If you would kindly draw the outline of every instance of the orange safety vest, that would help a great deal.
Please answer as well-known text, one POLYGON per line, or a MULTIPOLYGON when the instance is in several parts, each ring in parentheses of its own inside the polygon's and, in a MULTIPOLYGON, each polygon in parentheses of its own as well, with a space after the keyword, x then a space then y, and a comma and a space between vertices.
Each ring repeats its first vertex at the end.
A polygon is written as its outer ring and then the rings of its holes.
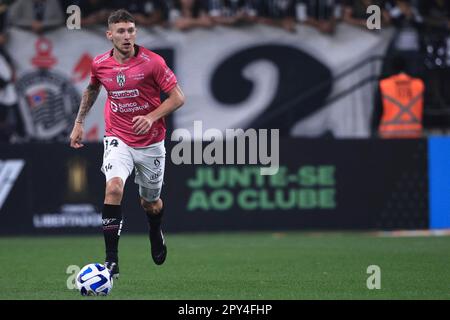
POLYGON ((379 133, 382 138, 417 138, 422 136, 423 99, 424 85, 422 79, 413 78, 404 73, 400 73, 380 81, 380 86, 383 104, 383 114, 379 128, 379 133))

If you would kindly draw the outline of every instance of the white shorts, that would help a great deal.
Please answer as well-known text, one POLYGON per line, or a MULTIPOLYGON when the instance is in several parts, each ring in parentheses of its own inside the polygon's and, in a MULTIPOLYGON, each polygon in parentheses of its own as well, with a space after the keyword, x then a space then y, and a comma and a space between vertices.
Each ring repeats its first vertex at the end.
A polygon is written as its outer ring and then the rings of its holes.
POLYGON ((162 187, 165 167, 165 150, 164 141, 159 142, 143 148, 136 148, 130 147, 117 137, 104 137, 104 149, 103 162, 101 170, 104 174, 107 182, 112 178, 120 177, 125 185, 127 179, 135 168, 135 183, 139 185, 139 192, 141 197, 150 202, 159 199, 162 187))

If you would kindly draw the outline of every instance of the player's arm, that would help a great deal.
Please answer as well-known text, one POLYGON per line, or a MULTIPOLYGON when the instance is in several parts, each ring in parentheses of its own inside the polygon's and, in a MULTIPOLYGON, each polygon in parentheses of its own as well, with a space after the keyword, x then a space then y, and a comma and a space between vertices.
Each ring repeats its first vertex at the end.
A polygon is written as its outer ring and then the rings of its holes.
POLYGON ((184 94, 178 84, 168 92, 167 91, 168 97, 160 106, 150 113, 144 116, 137 116, 133 118, 133 130, 138 134, 146 134, 149 130, 154 122, 161 118, 165 117, 176 110, 184 104, 185 100, 184 94))
POLYGON ((96 100, 100 91, 100 84, 94 84, 90 83, 83 93, 79 109, 72 132, 70 136, 70 146, 74 148, 79 148, 83 146, 81 142, 83 137, 83 124, 86 117, 96 100))

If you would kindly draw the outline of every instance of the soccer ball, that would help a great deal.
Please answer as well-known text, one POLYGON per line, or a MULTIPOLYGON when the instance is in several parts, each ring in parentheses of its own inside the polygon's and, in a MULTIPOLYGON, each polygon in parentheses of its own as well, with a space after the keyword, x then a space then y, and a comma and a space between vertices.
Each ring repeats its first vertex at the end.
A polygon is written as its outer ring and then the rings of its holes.
POLYGON ((105 296, 109 294, 112 289, 113 285, 113 279, 109 271, 103 264, 97 263, 93 263, 85 266, 81 269, 76 278, 76 284, 82 296, 105 296))

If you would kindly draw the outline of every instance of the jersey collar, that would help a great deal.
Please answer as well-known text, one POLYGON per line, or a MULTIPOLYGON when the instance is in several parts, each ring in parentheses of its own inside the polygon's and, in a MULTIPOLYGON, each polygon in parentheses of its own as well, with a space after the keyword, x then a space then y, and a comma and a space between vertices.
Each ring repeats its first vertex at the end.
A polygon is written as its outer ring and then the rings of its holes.
MULTIPOLYGON (((139 46, 135 44, 134 47, 135 50, 134 57, 137 57, 140 49, 140 46, 139 46)), ((110 52, 110 57, 112 57, 113 56, 114 48, 112 48, 110 52)))

